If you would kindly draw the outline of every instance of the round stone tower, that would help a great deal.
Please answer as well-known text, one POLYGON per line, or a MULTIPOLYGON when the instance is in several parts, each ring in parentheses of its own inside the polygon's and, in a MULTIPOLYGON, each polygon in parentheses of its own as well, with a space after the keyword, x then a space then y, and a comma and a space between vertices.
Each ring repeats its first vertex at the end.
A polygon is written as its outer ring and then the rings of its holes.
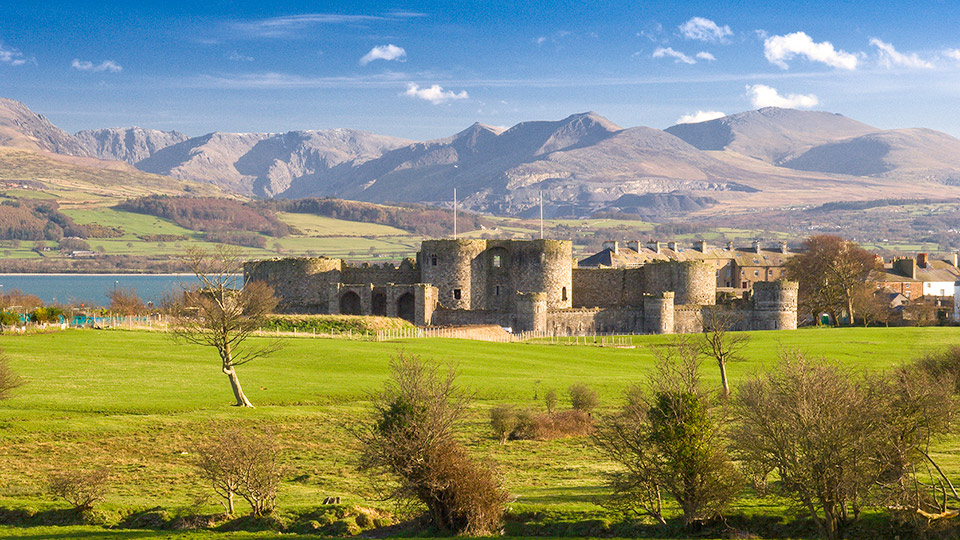
POLYGON ((798 293, 798 282, 780 280, 773 282, 754 282, 751 300, 753 309, 753 328, 759 330, 782 329, 797 329, 798 293))
POLYGON ((305 313, 328 313, 328 293, 329 285, 341 281, 342 259, 319 258, 290 258, 253 261, 244 264, 244 282, 262 281, 270 285, 279 301, 278 312, 305 313))
POLYGON ((421 281, 435 286, 438 290, 438 301, 442 306, 452 309, 474 309, 474 303, 481 305, 482 298, 473 298, 477 296, 482 297, 484 284, 472 278, 483 274, 479 270, 482 263, 478 257, 486 250, 486 240, 458 239, 446 239, 442 240, 424 240, 421 245, 420 257, 421 281))
POLYGON ((513 258, 517 263, 516 284, 519 293, 544 293, 547 309, 572 308, 572 243, 567 241, 539 239, 530 241, 514 242, 515 248, 518 252, 513 258))

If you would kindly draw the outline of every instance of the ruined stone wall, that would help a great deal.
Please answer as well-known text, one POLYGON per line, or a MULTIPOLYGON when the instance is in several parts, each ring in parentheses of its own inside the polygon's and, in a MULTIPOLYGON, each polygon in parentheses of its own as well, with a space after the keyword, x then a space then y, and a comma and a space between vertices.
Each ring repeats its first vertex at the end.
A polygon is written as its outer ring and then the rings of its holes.
POLYGON ((263 281, 272 287, 279 301, 277 311, 281 313, 329 313, 329 285, 340 282, 343 263, 341 259, 330 259, 322 258, 291 258, 251 261, 244 264, 244 282, 263 281))
POLYGON ((442 308, 437 308, 432 315, 431 324, 437 326, 493 325, 497 325, 507 327, 512 327, 515 323, 513 314, 495 311, 477 310, 454 310, 442 308))
POLYGON ((370 283, 376 285, 385 285, 389 283, 402 284, 411 284, 420 282, 420 270, 410 263, 395 266, 389 262, 381 265, 370 265, 366 263, 358 266, 344 264, 341 271, 341 279, 343 283, 353 284, 370 283))
POLYGON ((698 333, 702 331, 703 327, 702 311, 705 307, 698 305, 691 305, 674 305, 674 332, 679 334, 682 333, 698 333))
POLYGON ((621 308, 576 308, 561 310, 552 310, 547 313, 546 329, 550 334, 562 336, 581 335, 600 333, 616 333, 633 334, 642 332, 642 313, 639 309, 621 308))
POLYGON ((711 264, 698 260, 696 261, 654 261, 643 266, 643 293, 655 295, 670 291, 675 292, 676 304, 687 304, 710 305, 714 304, 716 300, 716 284, 715 269, 711 264))
POLYGON ((643 300, 643 268, 572 268, 572 284, 573 292, 572 303, 573 307, 641 307, 643 300))

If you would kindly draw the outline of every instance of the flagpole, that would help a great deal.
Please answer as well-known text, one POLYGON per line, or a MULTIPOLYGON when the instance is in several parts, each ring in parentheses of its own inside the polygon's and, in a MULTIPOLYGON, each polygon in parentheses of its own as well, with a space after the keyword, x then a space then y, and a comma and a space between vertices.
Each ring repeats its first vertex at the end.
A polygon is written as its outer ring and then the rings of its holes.
POLYGON ((544 237, 543 216, 543 202, 542 191, 539 192, 540 204, 540 237, 541 241, 544 237))
POLYGON ((453 235, 454 239, 457 239, 457 203, 456 188, 454 188, 453 193, 453 235))

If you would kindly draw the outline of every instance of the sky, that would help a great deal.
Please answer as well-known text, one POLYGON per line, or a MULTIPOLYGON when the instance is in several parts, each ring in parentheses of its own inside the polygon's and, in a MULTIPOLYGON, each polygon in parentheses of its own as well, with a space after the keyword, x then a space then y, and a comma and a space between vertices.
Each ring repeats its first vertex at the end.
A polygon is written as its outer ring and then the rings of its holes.
POLYGON ((557 120, 578 112, 595 111, 622 126, 665 127, 770 106, 832 111, 881 128, 928 127, 960 137, 960 6, 950 1, 718 2, 632 1, 628 2, 538 1, 278 2, 178 1, 150 2, 0 0, 0 96, 19 100, 69 132, 95 128, 136 126, 179 131, 194 136, 214 131, 267 132, 345 127, 416 140, 447 137, 476 122, 507 127, 528 120, 557 120))

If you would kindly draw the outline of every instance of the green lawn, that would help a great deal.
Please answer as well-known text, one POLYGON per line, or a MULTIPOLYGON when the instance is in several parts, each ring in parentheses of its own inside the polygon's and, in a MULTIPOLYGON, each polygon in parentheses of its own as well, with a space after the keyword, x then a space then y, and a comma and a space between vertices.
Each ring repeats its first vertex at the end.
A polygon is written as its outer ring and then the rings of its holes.
MULTIPOLYGON (((421 355, 458 367, 460 385, 476 395, 462 437, 474 454, 497 462, 518 509, 563 512, 597 512, 596 498, 604 493, 602 473, 611 467, 595 453, 587 439, 511 442, 502 446, 493 441, 485 418, 491 405, 505 403, 542 408, 542 397, 549 388, 558 389, 565 400, 565 389, 574 382, 585 382, 599 390, 605 412, 617 406, 625 386, 640 380, 653 363, 652 347, 670 342, 671 336, 637 336, 632 349, 546 343, 505 344, 443 339, 413 339, 379 343, 312 338, 287 338, 276 355, 239 368, 245 391, 257 408, 249 411, 231 407, 231 391, 211 349, 172 343, 165 334, 116 330, 75 330, 36 335, 0 337, 12 368, 29 382, 0 405, 0 506, 41 509, 55 507, 43 488, 48 474, 66 468, 107 466, 116 480, 103 508, 113 513, 152 507, 181 508, 208 492, 193 471, 193 446, 211 422, 234 421, 274 429, 280 439, 287 470, 278 501, 281 509, 313 508, 326 496, 340 496, 346 504, 380 506, 368 480, 355 472, 356 449, 346 427, 367 414, 367 396, 385 380, 389 359, 399 351, 421 355)), ((752 333, 745 359, 728 366, 732 386, 775 360, 779 350, 796 348, 864 370, 887 369, 936 348, 960 343, 960 328, 809 329, 752 333)), ((134 531, 115 532, 86 528, 0 530, 0 536, 14 538, 90 538, 205 538, 209 536, 162 536, 134 531)), ((960 482, 960 438, 942 442, 935 451, 951 477, 960 482)), ((783 501, 743 497, 736 507, 746 513, 782 512, 783 501)), ((703 365, 709 383, 720 384, 715 366, 703 365)), ((204 508, 217 511, 211 499, 204 508)))

